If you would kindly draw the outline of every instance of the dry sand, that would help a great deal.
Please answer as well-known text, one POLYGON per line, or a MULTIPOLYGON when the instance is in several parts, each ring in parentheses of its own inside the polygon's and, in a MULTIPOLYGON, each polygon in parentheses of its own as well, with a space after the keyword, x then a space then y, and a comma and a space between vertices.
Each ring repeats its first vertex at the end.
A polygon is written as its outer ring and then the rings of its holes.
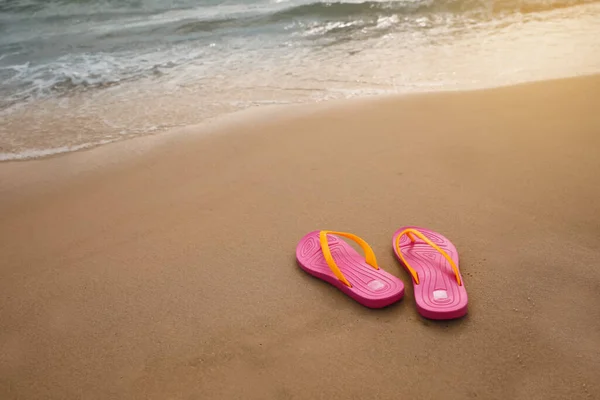
POLYGON ((600 77, 587 77, 474 92, 421 95, 306 107, 277 118, 251 118, 235 121, 209 135, 186 133, 123 160, 101 167, 97 154, 126 153, 122 144, 50 159, 0 165, 0 399, 9 399, 562 399, 599 399, 600 391, 600 77), (316 229, 346 230, 360 235, 372 245, 383 268, 402 278, 408 288, 404 300, 384 310, 369 310, 295 266, 295 245, 306 232, 316 229), (431 322, 416 313, 410 280, 393 256, 390 238, 397 227, 409 224, 425 226, 443 233, 457 245, 470 300, 469 316, 453 322, 431 322))

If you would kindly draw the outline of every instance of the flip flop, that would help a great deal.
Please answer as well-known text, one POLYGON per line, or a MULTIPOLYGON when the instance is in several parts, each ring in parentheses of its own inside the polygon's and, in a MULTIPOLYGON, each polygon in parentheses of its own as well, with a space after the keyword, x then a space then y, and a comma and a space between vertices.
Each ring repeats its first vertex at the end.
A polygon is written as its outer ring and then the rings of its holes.
POLYGON ((370 246, 362 239, 355 235, 349 233, 330 231, 312 231, 302 238, 297 246, 296 255, 299 266, 308 273, 331 284, 364 306, 371 308, 382 308, 400 300, 404 294, 404 285, 400 279, 379 268, 374 254, 370 246), (356 252, 350 245, 336 236, 344 237, 355 241, 365 253, 365 258, 356 252))
POLYGON ((406 270, 411 274, 414 288, 414 294, 418 311, 425 318, 441 320, 458 318, 464 316, 467 312, 468 297, 459 268, 458 250, 449 240, 439 233, 423 228, 412 226, 405 226, 396 231, 393 238, 393 246, 395 254, 406 270))

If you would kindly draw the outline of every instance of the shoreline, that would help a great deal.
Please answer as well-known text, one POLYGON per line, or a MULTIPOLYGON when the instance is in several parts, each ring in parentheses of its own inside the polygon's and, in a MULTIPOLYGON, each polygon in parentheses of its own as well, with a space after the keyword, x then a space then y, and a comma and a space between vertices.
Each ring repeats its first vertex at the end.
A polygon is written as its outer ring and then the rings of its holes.
MULTIPOLYGON (((452 89, 397 93, 379 94, 327 100, 314 102, 258 105, 217 115, 197 123, 189 125, 169 128, 157 133, 150 133, 99 143, 83 144, 81 148, 45 155, 30 157, 0 160, 0 169, 5 165, 19 164, 34 161, 42 161, 66 157, 73 154, 94 152, 106 147, 115 149, 116 153, 124 151, 118 147, 126 147, 129 152, 136 147, 131 144, 139 144, 141 149, 147 149, 157 144, 173 141, 169 136, 182 137, 189 135, 197 135, 225 133, 238 125, 242 125, 247 121, 253 121, 266 122, 269 117, 274 117, 278 120, 291 116, 299 117, 306 113, 321 112, 342 107, 381 102, 400 101, 409 98, 424 96, 435 96, 451 94, 479 93, 497 90, 524 87, 569 81, 592 79, 600 75, 600 74, 584 74, 544 80, 527 81, 504 85, 467 89, 452 89)), ((55 149, 34 149, 35 152, 42 152, 55 149)))
MULTIPOLYGON (((425 95, 435 95, 445 93, 459 93, 484 91, 510 87, 573 79, 583 79, 597 75, 597 73, 579 73, 574 75, 544 79, 534 80, 528 79, 509 83, 497 82, 493 85, 471 86, 465 84, 461 87, 435 87, 430 89, 408 90, 401 92, 394 92, 395 88, 378 89, 383 93, 372 94, 375 89, 366 89, 366 93, 349 97, 307 100, 302 97, 295 99, 282 99, 282 103, 276 103, 270 104, 267 100, 265 104, 249 105, 241 108, 231 107, 205 117, 198 122, 185 125, 158 128, 154 127, 145 133, 137 134, 126 132, 123 137, 116 137, 112 136, 97 139, 96 141, 79 143, 72 145, 60 145, 56 147, 44 148, 29 148, 20 152, 0 152, 0 166, 6 163, 31 161, 57 157, 76 152, 93 150, 99 147, 143 138, 170 134, 178 131, 192 128, 199 129, 223 122, 230 118, 236 119, 239 114, 244 115, 262 110, 312 107, 327 104, 344 104, 348 102, 377 101, 383 99, 425 95)), ((52 102, 52 99, 41 99, 41 108, 49 107, 43 102, 52 102)), ((31 105, 27 105, 24 112, 30 113, 31 105)), ((36 116, 31 116, 18 118, 24 121, 36 116)), ((103 98, 109 95, 105 92, 103 98)), ((67 124, 66 128, 71 129, 67 124)), ((255 100, 260 104, 260 100, 255 100)))
POLYGON ((348 100, 238 113, 210 126, 189 126, 171 134, 144 137, 45 159, 0 163, 0 350, 0 398, 108 398, 313 399, 384 398, 586 399, 600 397, 600 365, 599 267, 600 186, 598 182, 600 137, 600 74, 465 92, 442 92, 348 100), (316 229, 348 231, 363 237, 374 249, 381 267, 403 280, 407 293, 401 302, 381 310, 367 310, 334 288, 299 270, 294 259, 295 246, 302 236, 316 229), (422 319, 416 311, 409 276, 395 260, 390 244, 393 232, 402 225, 420 225, 441 232, 457 246, 470 304, 468 317, 447 323, 422 319))

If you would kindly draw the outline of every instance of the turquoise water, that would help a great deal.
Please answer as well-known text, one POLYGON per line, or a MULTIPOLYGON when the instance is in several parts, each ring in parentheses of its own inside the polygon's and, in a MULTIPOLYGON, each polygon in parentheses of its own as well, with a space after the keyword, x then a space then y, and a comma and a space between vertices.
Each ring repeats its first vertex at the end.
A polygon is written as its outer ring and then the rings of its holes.
POLYGON ((600 65, 600 3, 583 0, 472 1, 434 0, 316 2, 305 0, 206 1, 192 0, 0 0, 0 161, 75 149, 203 121, 221 114, 256 105, 305 102, 374 94, 483 87, 598 72, 600 65))

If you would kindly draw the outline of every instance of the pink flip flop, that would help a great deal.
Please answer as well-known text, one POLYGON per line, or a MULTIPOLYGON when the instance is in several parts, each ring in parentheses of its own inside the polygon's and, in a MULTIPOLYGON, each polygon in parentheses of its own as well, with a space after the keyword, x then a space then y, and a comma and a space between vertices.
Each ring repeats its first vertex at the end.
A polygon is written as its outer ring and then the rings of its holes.
POLYGON ((458 267, 459 263, 458 252, 454 245, 442 235, 427 229, 411 226, 401 227, 394 235, 393 240, 394 252, 399 260, 412 276, 415 298, 418 311, 422 316, 431 319, 443 320, 463 317, 467 312, 468 297, 460 271, 458 267))
POLYGON ((297 246, 296 257, 300 267, 310 274, 331 284, 364 306, 371 308, 382 308, 400 300, 404 294, 404 285, 400 279, 379 268, 374 254, 369 245, 359 237, 349 233, 329 231, 312 231, 302 238, 297 246), (365 251, 365 258, 356 252, 350 245, 335 236, 345 237, 354 241, 365 251))

